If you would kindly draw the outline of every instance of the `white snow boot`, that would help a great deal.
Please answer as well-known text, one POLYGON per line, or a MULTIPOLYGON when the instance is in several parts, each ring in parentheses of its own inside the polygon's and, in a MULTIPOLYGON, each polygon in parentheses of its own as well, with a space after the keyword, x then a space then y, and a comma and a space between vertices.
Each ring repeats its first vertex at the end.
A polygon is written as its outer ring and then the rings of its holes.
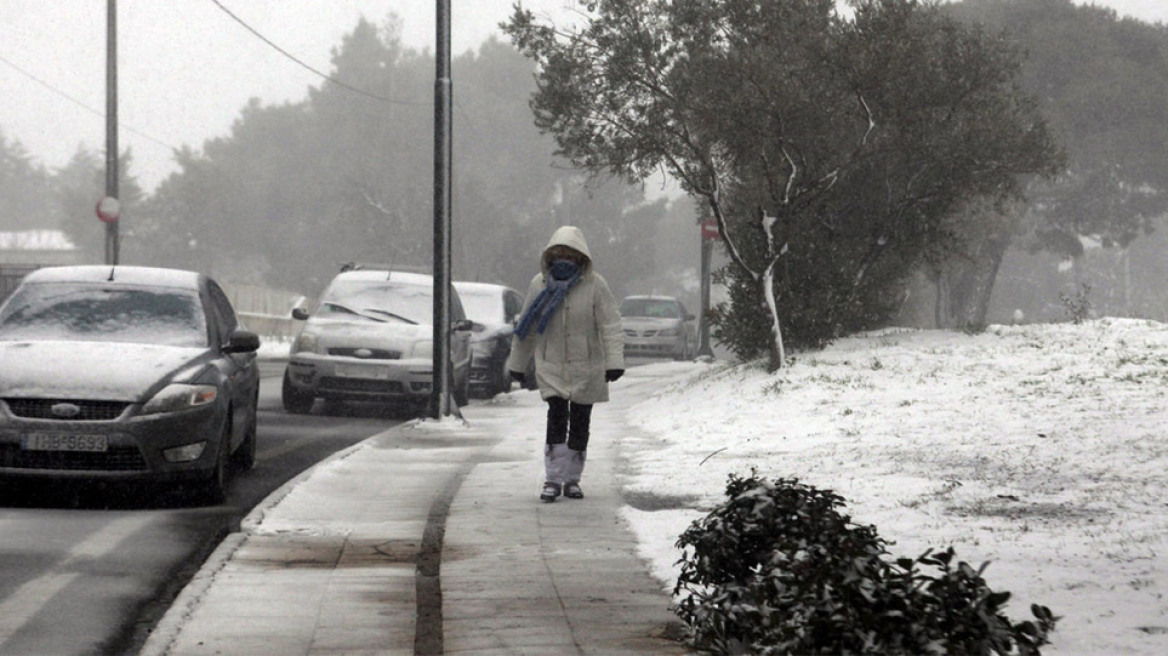
POLYGON ((561 494, 563 485, 566 481, 567 469, 571 460, 570 451, 565 443, 558 444, 545 444, 544 454, 545 470, 545 480, 540 497, 543 502, 552 502, 561 494))
POLYGON ((580 499, 584 496, 579 484, 586 460, 586 451, 569 449, 568 452, 564 469, 565 482, 563 490, 566 497, 574 499, 580 499))

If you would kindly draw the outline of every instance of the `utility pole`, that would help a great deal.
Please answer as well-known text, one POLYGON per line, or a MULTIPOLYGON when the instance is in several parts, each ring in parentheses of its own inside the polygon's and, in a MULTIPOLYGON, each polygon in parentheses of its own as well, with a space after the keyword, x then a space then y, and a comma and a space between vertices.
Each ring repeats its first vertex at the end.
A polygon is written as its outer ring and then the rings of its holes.
MULTIPOLYGON (((118 131, 117 108, 117 79, 116 0, 107 0, 107 56, 106 79, 106 165, 105 198, 117 200, 118 196, 118 131)), ((105 263, 113 265, 119 264, 119 236, 118 223, 116 215, 113 220, 105 220, 105 263)))
POLYGON ((434 125, 435 134, 434 153, 434 246, 433 261, 434 275, 433 366, 430 413, 434 419, 452 414, 450 369, 451 239, 452 119, 451 36, 450 0, 436 0, 436 71, 434 125))

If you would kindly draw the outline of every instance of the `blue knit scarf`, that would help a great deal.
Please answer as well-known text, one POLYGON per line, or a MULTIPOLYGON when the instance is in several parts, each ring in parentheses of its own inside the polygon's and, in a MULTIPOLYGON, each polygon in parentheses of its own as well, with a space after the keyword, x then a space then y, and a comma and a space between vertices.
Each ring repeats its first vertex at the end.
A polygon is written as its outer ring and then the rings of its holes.
POLYGON ((538 294, 518 323, 514 332, 521 340, 526 338, 537 316, 539 320, 536 329, 539 334, 544 332, 552 316, 574 284, 580 280, 582 269, 572 261, 560 259, 553 262, 550 267, 545 289, 538 294))

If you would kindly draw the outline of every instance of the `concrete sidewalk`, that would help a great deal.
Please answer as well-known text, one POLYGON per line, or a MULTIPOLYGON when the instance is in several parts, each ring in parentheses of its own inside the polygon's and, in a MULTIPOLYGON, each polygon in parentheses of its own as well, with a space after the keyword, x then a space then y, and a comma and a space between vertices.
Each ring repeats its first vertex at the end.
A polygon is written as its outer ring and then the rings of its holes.
MULTIPOLYGON (((248 517, 239 533, 229 536, 175 602, 140 653, 151 655, 230 654, 679 654, 688 652, 675 638, 681 634, 668 597, 635 555, 636 541, 618 517, 621 500, 615 461, 621 439, 629 434, 625 411, 638 395, 614 390, 614 402, 596 406, 582 499, 539 503, 545 406, 534 392, 517 391, 463 410, 469 426, 453 420, 416 422, 384 432, 326 461, 285 486, 248 517)), ((632 393, 637 381, 619 384, 632 393)))

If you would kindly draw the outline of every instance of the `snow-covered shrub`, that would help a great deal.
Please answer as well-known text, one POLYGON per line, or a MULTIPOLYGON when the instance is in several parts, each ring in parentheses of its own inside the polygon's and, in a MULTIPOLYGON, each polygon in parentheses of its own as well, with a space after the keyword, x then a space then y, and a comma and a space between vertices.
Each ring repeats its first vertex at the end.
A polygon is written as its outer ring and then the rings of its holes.
POLYGON ((1086 283, 1082 283, 1079 289, 1073 297, 1065 292, 1059 292, 1059 299, 1064 311, 1066 318, 1074 324, 1079 325, 1091 317, 1092 311, 1092 305, 1089 297, 1091 290, 1091 286, 1086 283))
POLYGON ((689 627, 694 646, 721 654, 1038 654, 1057 620, 1045 606, 1031 606, 1036 620, 1014 623, 1001 612, 1011 593, 991 591, 982 577, 986 564, 977 569, 956 560, 953 548, 912 558, 887 559, 887 544, 872 526, 858 526, 839 510, 846 504, 840 496, 786 479, 767 481, 753 473, 748 479, 731 475, 725 492, 729 500, 686 530, 676 544, 682 551, 681 572, 673 594, 682 596, 676 612, 689 627))

